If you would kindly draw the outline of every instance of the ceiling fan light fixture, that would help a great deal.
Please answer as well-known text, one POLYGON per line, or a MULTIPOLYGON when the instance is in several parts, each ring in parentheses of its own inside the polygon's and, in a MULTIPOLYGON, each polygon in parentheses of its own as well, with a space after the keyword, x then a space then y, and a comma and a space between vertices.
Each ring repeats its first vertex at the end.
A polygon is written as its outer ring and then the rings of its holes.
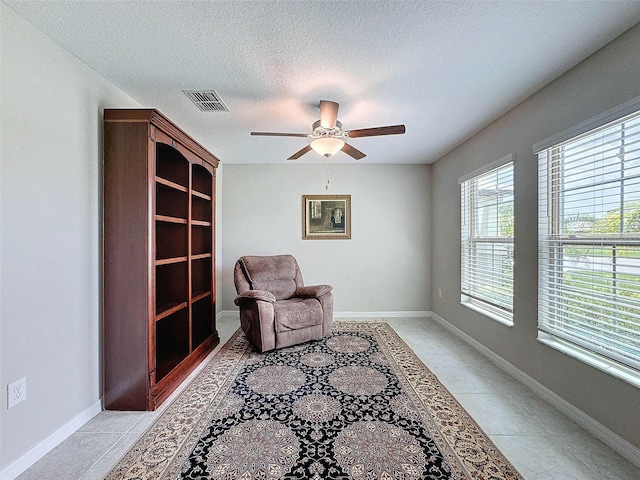
POLYGON ((346 142, 334 137, 323 137, 312 141, 310 145, 313 150, 317 152, 317 153, 326 157, 330 157, 342 149, 346 142))

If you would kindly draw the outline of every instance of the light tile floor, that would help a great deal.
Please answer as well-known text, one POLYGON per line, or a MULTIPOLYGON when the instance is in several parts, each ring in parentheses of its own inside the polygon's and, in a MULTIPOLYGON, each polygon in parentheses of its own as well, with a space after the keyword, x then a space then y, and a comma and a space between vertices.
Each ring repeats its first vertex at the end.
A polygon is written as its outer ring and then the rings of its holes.
MULTIPOLYGON (((455 397, 527 480, 640 480, 640 470, 533 393, 467 344, 430 319, 386 319, 406 342, 455 397)), ((162 411, 162 407, 155 412, 102 412, 21 475, 19 480, 95 480, 100 479, 162 411)), ((218 326, 222 345, 238 327, 238 319, 223 319, 218 326)), ((184 385, 198 372, 194 372, 184 385)), ((171 398, 162 405, 170 404, 171 398)))

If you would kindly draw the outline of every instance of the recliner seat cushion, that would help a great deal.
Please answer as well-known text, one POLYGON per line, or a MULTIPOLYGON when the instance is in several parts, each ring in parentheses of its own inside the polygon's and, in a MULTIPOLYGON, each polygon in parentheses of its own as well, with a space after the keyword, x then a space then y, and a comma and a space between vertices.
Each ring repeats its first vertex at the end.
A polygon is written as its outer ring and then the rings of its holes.
POLYGON ((293 298, 295 299, 277 301, 274 305, 275 327, 277 333, 319 325, 321 325, 323 320, 323 313, 321 305, 317 299, 307 298, 293 298))
POLYGON ((273 293, 277 300, 289 299, 294 296, 297 289, 296 278, 299 274, 297 263, 293 257, 289 255, 280 255, 267 257, 253 256, 246 256, 241 259, 244 272, 251 285, 251 288, 257 290, 265 290, 273 293))

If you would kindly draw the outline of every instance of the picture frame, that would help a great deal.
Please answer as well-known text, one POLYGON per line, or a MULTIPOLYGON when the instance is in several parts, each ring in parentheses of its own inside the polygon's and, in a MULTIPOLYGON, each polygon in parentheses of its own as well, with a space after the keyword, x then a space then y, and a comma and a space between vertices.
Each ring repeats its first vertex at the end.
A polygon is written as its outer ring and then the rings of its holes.
POLYGON ((302 212, 303 240, 328 240, 351 239, 351 195, 303 195, 302 200, 302 212))

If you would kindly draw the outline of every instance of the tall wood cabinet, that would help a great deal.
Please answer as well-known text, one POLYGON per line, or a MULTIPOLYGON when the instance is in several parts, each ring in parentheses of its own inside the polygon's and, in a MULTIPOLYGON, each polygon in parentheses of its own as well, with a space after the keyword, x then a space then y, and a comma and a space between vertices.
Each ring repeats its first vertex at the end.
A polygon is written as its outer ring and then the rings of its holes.
POLYGON ((220 161, 159 112, 151 109, 104 109, 104 351, 104 408, 116 410, 155 410, 219 342, 215 321, 215 171, 220 161))

